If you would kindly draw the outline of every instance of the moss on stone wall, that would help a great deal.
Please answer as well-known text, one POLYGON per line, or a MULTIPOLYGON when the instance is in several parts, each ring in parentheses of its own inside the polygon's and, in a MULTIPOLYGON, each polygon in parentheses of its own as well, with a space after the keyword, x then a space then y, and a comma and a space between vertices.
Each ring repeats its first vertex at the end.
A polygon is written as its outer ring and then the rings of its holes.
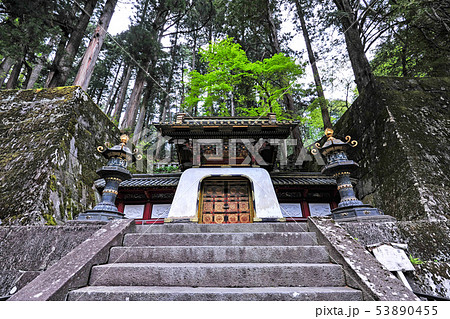
POLYGON ((450 142, 450 78, 377 78, 378 86, 371 90, 364 91, 351 107, 336 124, 336 135, 350 135, 360 142, 357 148, 350 150, 349 157, 359 162, 361 168, 358 173, 359 182, 356 188, 357 194, 364 202, 379 207, 388 214, 402 220, 418 220, 425 219, 432 220, 449 219, 450 212, 450 142))
POLYGON ((0 136, 4 143, 0 158, 0 220, 6 224, 56 224, 75 217, 79 213, 88 208, 94 205, 93 182, 97 177, 96 170, 104 164, 105 160, 96 150, 97 145, 102 145, 105 141, 116 142, 120 132, 106 116, 79 87, 61 87, 57 88, 36 90, 8 90, 0 91, 0 136))

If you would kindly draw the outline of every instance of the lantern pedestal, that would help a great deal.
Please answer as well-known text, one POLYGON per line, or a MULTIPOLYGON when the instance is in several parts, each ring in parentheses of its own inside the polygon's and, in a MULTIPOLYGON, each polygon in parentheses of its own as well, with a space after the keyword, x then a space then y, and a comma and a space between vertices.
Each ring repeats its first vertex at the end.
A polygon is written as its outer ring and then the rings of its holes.
POLYGON ((393 217, 385 215, 378 209, 373 207, 369 205, 361 205, 363 206, 346 207, 333 209, 331 212, 333 219, 337 221, 356 221, 361 219, 366 220, 371 219, 376 220, 380 220, 379 216, 383 218, 380 219, 386 220, 384 219, 391 221, 395 220, 393 217))

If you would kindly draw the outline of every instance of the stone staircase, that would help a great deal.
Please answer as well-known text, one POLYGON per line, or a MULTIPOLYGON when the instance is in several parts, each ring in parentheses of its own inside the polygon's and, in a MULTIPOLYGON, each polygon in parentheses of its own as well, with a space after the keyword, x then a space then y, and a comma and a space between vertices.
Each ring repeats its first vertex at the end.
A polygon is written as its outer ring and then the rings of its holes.
POLYGON ((315 232, 307 232, 306 224, 272 223, 209 225, 175 223, 160 225, 136 226, 136 232, 125 234, 123 246, 111 248, 108 264, 93 266, 88 286, 72 291, 68 294, 68 300, 362 300, 362 295, 360 291, 346 287, 343 270, 339 265, 331 263, 325 247, 318 246, 315 232))

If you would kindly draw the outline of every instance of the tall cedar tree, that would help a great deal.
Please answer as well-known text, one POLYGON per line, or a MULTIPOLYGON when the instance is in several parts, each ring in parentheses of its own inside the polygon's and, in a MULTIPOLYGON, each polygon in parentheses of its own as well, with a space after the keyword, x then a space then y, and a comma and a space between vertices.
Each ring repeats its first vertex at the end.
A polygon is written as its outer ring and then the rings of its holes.
POLYGON ((115 7, 117 3, 117 0, 107 0, 100 17, 96 28, 85 53, 77 74, 74 81, 74 85, 79 85, 85 90, 87 90, 99 53, 104 41, 107 34, 107 30, 109 26, 115 7))
POLYGON ((312 48, 311 41, 309 35, 308 29, 306 24, 304 10, 302 9, 302 5, 299 0, 294 0, 296 6, 298 18, 299 18, 303 35, 305 42, 308 54, 308 56, 312 70, 321 111, 324 128, 331 128, 332 126, 330 116, 327 105, 327 101, 325 98, 320 76, 316 63, 316 59, 312 48))
POLYGON ((47 80, 48 87, 56 87, 65 85, 72 69, 72 65, 81 43, 85 32, 98 0, 86 0, 79 16, 74 25, 68 38, 62 37, 51 68, 51 72, 47 80))
POLYGON ((347 48, 358 90, 360 93, 369 83, 373 83, 373 76, 371 68, 365 53, 364 47, 361 40, 360 25, 358 19, 359 18, 357 9, 359 6, 359 1, 351 0, 333 0, 338 10, 340 20, 344 34, 347 48))

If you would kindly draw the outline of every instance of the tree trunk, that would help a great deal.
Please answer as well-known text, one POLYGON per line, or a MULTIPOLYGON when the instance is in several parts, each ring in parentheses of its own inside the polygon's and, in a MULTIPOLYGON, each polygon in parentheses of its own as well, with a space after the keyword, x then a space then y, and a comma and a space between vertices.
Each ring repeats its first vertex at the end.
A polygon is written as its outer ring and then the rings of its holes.
POLYGON ((14 65, 9 78, 6 84, 6 89, 12 89, 16 88, 18 79, 22 68, 23 62, 23 58, 20 58, 14 65))
POLYGON ((38 62, 34 67, 29 78, 29 80, 27 84, 26 89, 31 89, 35 86, 34 85, 38 79, 45 65, 45 63, 47 56, 39 58, 38 57, 38 62))
POLYGON ((74 82, 74 85, 78 85, 82 87, 86 91, 88 86, 101 48, 103 44, 105 38, 107 34, 107 30, 109 26, 115 7, 117 3, 117 0, 108 0, 105 5, 96 28, 93 36, 91 40, 85 53, 74 82))
POLYGON ((66 35, 62 35, 57 46, 54 59, 52 64, 50 68, 50 71, 48 75, 45 83, 44 88, 48 88, 50 84, 50 83, 53 78, 55 74, 55 61, 59 61, 64 53, 65 47, 68 40, 67 36, 66 35))
POLYGON ((172 64, 171 62, 171 67, 167 82, 166 87, 164 94, 163 107, 161 114, 161 122, 164 122, 166 118, 167 111, 169 111, 170 105, 170 98, 169 94, 172 90, 173 78, 176 65, 175 60, 177 51, 178 39, 179 22, 176 27, 176 31, 174 40, 172 41, 171 52, 170 50, 172 64))
POLYGON ((107 101, 104 108, 106 114, 109 114, 110 105, 113 94, 116 94, 118 90, 114 90, 115 86, 116 86, 117 80, 119 76, 123 61, 124 60, 120 60, 118 68, 114 78, 113 83, 111 87, 110 92, 108 95, 107 101), (116 93, 114 93, 115 91, 116 93))
POLYGON ((269 1, 266 1, 267 13, 267 17, 270 31, 269 36, 270 34, 270 39, 271 45, 274 51, 275 52, 272 53, 277 54, 281 52, 281 48, 278 39, 277 31, 275 23, 273 19, 273 15, 271 10, 269 1))
POLYGON ((126 95, 129 82, 131 77, 132 71, 131 65, 128 65, 128 67, 126 67, 126 71, 125 73, 125 69, 122 77, 121 84, 119 92, 119 97, 117 101, 115 106, 114 111, 112 118, 113 122, 117 120, 119 122, 121 115, 126 95))
MULTIPOLYGON (((128 129, 133 128, 135 124, 141 97, 143 89, 146 83, 146 74, 151 74, 153 71, 157 62, 158 56, 157 50, 158 46, 149 49, 148 60, 141 63, 143 68, 139 68, 135 83, 128 105, 125 117, 122 123, 122 128, 128 129)), ((154 13, 155 17, 151 25, 153 32, 159 36, 154 40, 159 44, 161 44, 165 23, 167 22, 167 18, 170 11, 167 7, 166 1, 160 1, 154 13)), ((143 10, 141 21, 144 22, 146 10, 143 10)), ((145 7, 149 4, 146 0, 145 7)))
MULTIPOLYGON (((111 118, 113 114, 114 106, 117 99, 117 97, 121 87, 122 82, 119 82, 117 88, 114 89, 114 93, 107 106, 106 114, 111 118)), ((125 70, 122 71, 125 72, 125 70)))
MULTIPOLYGON (((267 16, 271 37, 271 43, 275 54, 281 53, 281 48, 278 39, 277 31, 275 23, 272 16, 272 10, 271 12, 269 1, 266 2, 267 16)), ((303 144, 300 131, 298 126, 294 128, 292 133, 294 138, 298 141, 295 147, 295 153, 296 157, 298 157, 303 147, 303 144)), ((287 92, 284 96, 285 101, 287 110, 292 116, 296 114, 296 111, 294 105, 292 96, 287 92)))
POLYGON ((125 117, 122 123, 121 128, 128 129, 133 127, 136 120, 137 113, 140 100, 142 93, 144 87, 146 82, 145 75, 145 71, 140 68, 138 71, 135 82, 133 90, 129 100, 128 105, 126 112, 125 117))
POLYGON ((360 32, 358 29, 358 23, 356 20, 356 16, 348 0, 333 0, 336 6, 341 13, 341 18, 340 18, 344 31, 345 41, 355 78, 358 90, 361 93, 366 86, 373 81, 373 76, 370 65, 365 54, 363 45, 360 36, 360 32))
POLYGON ((14 60, 8 57, 4 59, 0 65, 0 88, 2 87, 7 76, 10 70, 14 63, 14 60))
POLYGON ((235 116, 235 112, 234 97, 232 90, 230 93, 230 102, 231 112, 231 116, 235 116))
POLYGON ((317 94, 319 98, 319 103, 323 119, 324 129, 332 127, 331 121, 324 94, 320 76, 317 66, 308 31, 304 17, 304 14, 299 2, 299 0, 295 0, 295 2, 304 38, 307 49, 309 59, 312 70, 315 83, 316 87, 317 94))
POLYGON ((79 19, 71 34, 68 42, 64 49, 64 51, 57 60, 56 56, 52 67, 54 72, 51 79, 50 78, 48 87, 53 87, 64 86, 66 82, 70 72, 72 68, 73 61, 76 54, 82 41, 84 33, 88 25, 91 16, 94 10, 96 4, 98 0, 87 0, 86 4, 83 9, 79 19))
POLYGON ((33 69, 27 61, 25 59, 24 64, 25 68, 24 72, 26 71, 25 81, 23 82, 22 87, 24 89, 26 89, 30 80, 30 79, 33 69))
POLYGON ((99 105, 100 105, 100 102, 103 94, 104 88, 105 87, 102 87, 99 92, 98 95, 96 104, 99 105))
POLYGON ((140 107, 139 117, 135 126, 134 130, 133 139, 133 143, 135 143, 139 140, 141 132, 142 131, 146 115, 146 113, 148 101, 150 97, 152 89, 152 85, 148 85, 146 89, 142 102, 141 109, 140 107))

